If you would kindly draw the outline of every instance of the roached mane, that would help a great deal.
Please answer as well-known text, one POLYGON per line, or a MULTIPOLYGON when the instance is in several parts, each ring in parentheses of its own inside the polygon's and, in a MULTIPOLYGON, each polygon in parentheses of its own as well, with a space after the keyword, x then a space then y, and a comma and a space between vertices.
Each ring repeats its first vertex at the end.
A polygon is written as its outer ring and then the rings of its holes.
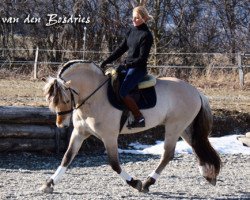
POLYGON ((91 62, 87 62, 80 60, 74 60, 70 61, 66 63, 59 69, 57 77, 60 78, 62 78, 62 74, 68 69, 76 63, 89 63, 91 62))

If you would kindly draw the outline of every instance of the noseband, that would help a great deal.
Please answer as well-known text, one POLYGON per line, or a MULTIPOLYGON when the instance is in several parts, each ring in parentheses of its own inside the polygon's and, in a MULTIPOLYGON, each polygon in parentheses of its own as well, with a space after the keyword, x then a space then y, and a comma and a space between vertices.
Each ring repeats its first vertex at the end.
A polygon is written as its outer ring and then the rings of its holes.
MULTIPOLYGON (((76 107, 75 98, 74 100, 74 96, 73 92, 74 93, 79 96, 79 92, 78 94, 74 89, 70 88, 66 88, 69 89, 70 93, 71 101, 70 99, 71 103, 71 109, 66 111, 56 112, 56 114, 60 116, 61 115, 65 115, 71 113, 75 110, 76 110, 86 103, 87 100, 91 97, 103 86, 110 80, 110 77, 107 79, 99 86, 88 96, 76 107)), ((64 82, 66 81, 61 78, 64 82)))

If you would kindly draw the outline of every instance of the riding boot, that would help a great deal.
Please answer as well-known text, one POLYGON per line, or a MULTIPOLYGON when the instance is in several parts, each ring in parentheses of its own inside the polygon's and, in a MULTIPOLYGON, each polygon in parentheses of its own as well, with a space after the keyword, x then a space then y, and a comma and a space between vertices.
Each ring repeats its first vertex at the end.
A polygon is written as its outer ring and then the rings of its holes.
POLYGON ((128 95, 123 98, 123 101, 127 108, 131 111, 134 116, 134 121, 128 124, 127 126, 129 129, 134 128, 145 127, 145 119, 139 109, 136 103, 133 98, 128 95))

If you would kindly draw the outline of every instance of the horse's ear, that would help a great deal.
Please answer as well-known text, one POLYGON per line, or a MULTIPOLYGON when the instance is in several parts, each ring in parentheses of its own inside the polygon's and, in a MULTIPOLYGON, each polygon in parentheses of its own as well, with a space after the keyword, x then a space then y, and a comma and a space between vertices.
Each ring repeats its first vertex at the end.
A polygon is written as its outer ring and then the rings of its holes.
POLYGON ((135 8, 138 4, 138 2, 134 0, 130 0, 130 2, 133 8, 135 8))
POLYGON ((147 0, 140 0, 140 1, 139 5, 142 6, 146 6, 147 2, 147 0))

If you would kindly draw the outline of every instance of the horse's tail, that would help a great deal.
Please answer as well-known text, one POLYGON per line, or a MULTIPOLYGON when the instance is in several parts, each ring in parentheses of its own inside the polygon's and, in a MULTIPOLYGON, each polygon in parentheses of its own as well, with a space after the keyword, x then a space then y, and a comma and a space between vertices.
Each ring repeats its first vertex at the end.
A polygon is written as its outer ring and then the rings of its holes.
POLYGON ((221 160, 218 154, 215 150, 211 145, 208 139, 208 137, 212 130, 213 118, 211 109, 207 98, 201 93, 200 94, 201 102, 201 106, 200 110, 193 123, 192 144, 193 149, 198 157, 200 161, 200 165, 204 165, 206 164, 213 165, 215 170, 215 173, 218 174, 220 170, 221 166, 221 160))

